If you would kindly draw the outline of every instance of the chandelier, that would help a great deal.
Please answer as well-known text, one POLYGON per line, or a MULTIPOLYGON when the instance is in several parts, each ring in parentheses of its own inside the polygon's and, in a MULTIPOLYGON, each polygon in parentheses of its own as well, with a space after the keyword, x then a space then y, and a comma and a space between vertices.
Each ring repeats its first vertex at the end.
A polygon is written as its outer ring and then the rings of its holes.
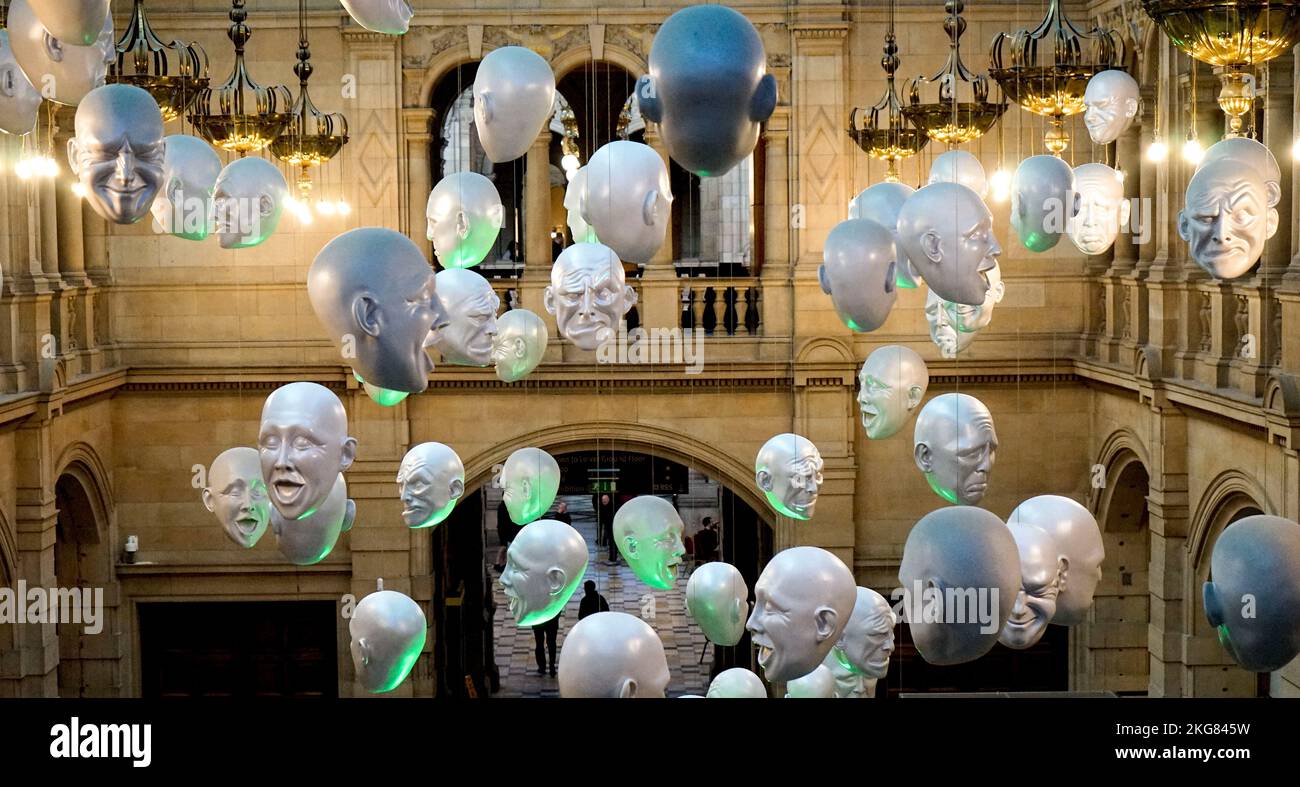
POLYGON ((1164 31, 1178 49, 1191 57, 1214 67, 1221 83, 1218 102, 1228 119, 1228 137, 1241 136, 1242 117, 1252 107, 1255 96, 1255 80, 1250 68, 1274 59, 1300 43, 1300 0, 1142 0, 1143 9, 1164 31))
POLYGON ((300 92, 291 107, 283 132, 270 143, 270 150, 275 157, 289 165, 299 167, 298 187, 301 199, 307 200, 311 187, 310 168, 322 165, 338 154, 348 139, 346 118, 340 113, 323 113, 312 102, 308 89, 308 81, 313 71, 310 61, 310 52, 305 19, 305 0, 299 0, 299 26, 300 38, 294 70, 300 81, 300 92))
POLYGON ((1098 72, 1122 66, 1123 43, 1114 31, 1095 28, 1087 32, 1080 32, 1062 11, 1059 0, 1050 0, 1046 15, 1033 31, 1022 29, 1012 34, 998 33, 992 44, 990 74, 998 83, 1004 94, 1027 111, 1050 119, 1051 125, 1044 138, 1046 149, 1058 156, 1069 146, 1070 138, 1064 127, 1064 118, 1084 111, 1084 94, 1089 80, 1098 72))
POLYGON ((963 63, 960 56, 960 38, 966 28, 966 22, 961 16, 964 6, 963 0, 945 0, 945 11, 948 15, 943 26, 950 40, 948 59, 943 67, 931 77, 917 77, 909 81, 909 103, 902 111, 905 118, 933 140, 950 145, 958 145, 977 139, 989 130, 1006 108, 1005 103, 988 102, 988 81, 986 76, 973 74, 963 63), (920 89, 922 84, 939 83, 938 101, 927 103, 921 103, 920 89), (957 94, 961 84, 969 85, 973 100, 963 102, 957 94))
POLYGON ((897 53, 898 49, 894 32, 894 5, 891 4, 888 30, 885 37, 884 56, 880 62, 887 76, 887 90, 878 102, 869 108, 867 125, 861 128, 859 122, 861 108, 855 108, 850 112, 848 133, 858 146, 871 157, 887 162, 886 182, 898 182, 897 161, 912 157, 922 149, 929 140, 928 136, 918 129, 907 127, 903 115, 903 108, 895 89, 895 73, 900 63, 897 53), (887 113, 883 125, 881 117, 882 112, 887 113))
POLYGON ((264 149, 281 134, 293 117, 288 111, 292 97, 288 89, 281 85, 262 87, 249 77, 244 59, 244 47, 251 35, 251 29, 243 23, 247 17, 244 0, 232 0, 228 35, 235 48, 235 63, 229 78, 221 86, 204 88, 199 93, 190 119, 202 137, 218 148, 243 155, 264 149))
POLYGON ((158 104, 165 122, 170 121, 184 114, 194 102, 200 90, 207 87, 209 82, 207 56, 199 44, 189 44, 178 39, 166 44, 154 33, 145 14, 143 0, 135 0, 131 17, 126 31, 115 44, 116 58, 109 68, 106 82, 129 84, 147 90, 158 104))

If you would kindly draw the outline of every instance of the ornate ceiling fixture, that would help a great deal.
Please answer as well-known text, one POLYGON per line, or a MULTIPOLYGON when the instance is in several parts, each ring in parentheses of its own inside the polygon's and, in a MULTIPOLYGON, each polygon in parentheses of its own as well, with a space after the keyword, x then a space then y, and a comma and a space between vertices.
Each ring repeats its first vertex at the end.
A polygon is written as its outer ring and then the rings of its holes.
POLYGON ((106 82, 111 83, 125 83, 147 90, 158 104, 165 122, 173 120, 187 112, 201 90, 209 85, 208 63, 206 53, 198 44, 189 44, 178 39, 166 44, 154 33, 145 14, 143 0, 135 0, 132 14, 125 33, 116 43, 116 60, 109 68, 106 82))
POLYGON ((895 73, 900 63, 894 30, 895 5, 891 3, 888 30, 885 37, 884 56, 880 62, 887 76, 887 90, 878 102, 869 108, 866 127, 859 126, 860 108, 855 108, 850 112, 848 133, 858 146, 871 157, 887 162, 886 182, 898 182, 897 161, 912 157, 920 151, 930 139, 920 130, 908 127, 903 114, 903 106, 896 92, 895 73), (881 112, 887 113, 882 124, 881 112))
POLYGON ((293 117, 288 110, 292 100, 291 92, 281 84, 263 88, 249 77, 244 59, 244 47, 251 35, 251 29, 243 23, 247 17, 244 0, 232 0, 228 35, 235 48, 235 63, 229 78, 221 86, 204 88, 200 91, 190 118, 200 135, 216 147, 242 155, 264 149, 281 134, 293 117))
POLYGON ((1033 31, 1022 29, 1012 34, 998 33, 992 44, 990 74, 999 84, 1004 94, 1027 111, 1050 119, 1052 127, 1045 135, 1044 142, 1048 151, 1058 156, 1069 146, 1070 138, 1064 127, 1064 118, 1084 111, 1084 95, 1089 79, 1098 72, 1122 66, 1124 50, 1120 37, 1113 31, 1095 27, 1087 32, 1080 32, 1063 12, 1059 0, 1050 0, 1046 15, 1033 31))
POLYGON ((977 139, 989 130, 1006 108, 1005 103, 988 102, 988 78, 983 75, 975 75, 961 62, 959 41, 966 28, 966 22, 961 16, 964 6, 963 0, 945 0, 945 12, 949 15, 943 25, 950 40, 950 51, 945 65, 930 78, 918 77, 909 81, 909 103, 902 111, 907 120, 926 133, 930 139, 950 145, 958 145, 977 139), (927 103, 921 103, 920 90, 921 84, 939 83, 938 101, 927 103), (963 102, 957 93, 962 84, 971 86, 972 100, 963 102))
POLYGON ((322 165, 338 154, 348 139, 346 118, 340 113, 323 113, 312 102, 308 89, 308 81, 313 71, 305 18, 305 0, 299 0, 299 26, 300 38, 294 70, 300 81, 300 91, 290 109, 288 121, 282 133, 270 143, 270 150, 275 157, 289 165, 299 167, 298 187, 301 199, 305 202, 310 197, 311 183, 310 168, 322 165))
POLYGON ((1214 67, 1222 86, 1217 102, 1228 118, 1228 137, 1241 136, 1242 116, 1251 109, 1255 96, 1255 78, 1249 69, 1274 59, 1300 43, 1300 0, 1142 0, 1143 9, 1164 31, 1178 49, 1193 58, 1214 67))

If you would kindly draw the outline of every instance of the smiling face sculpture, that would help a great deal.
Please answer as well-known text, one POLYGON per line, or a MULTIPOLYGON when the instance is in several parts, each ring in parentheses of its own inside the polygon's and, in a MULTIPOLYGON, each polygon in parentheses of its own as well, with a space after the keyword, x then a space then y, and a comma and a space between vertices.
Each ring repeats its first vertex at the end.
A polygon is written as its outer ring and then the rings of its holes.
POLYGON ((209 485, 202 492, 203 502, 208 511, 215 514, 231 541, 246 549, 254 547, 264 534, 269 524, 270 504, 257 450, 249 447, 236 447, 223 452, 213 461, 208 476, 209 485))
POLYGON ((1108 144, 1116 140, 1130 124, 1138 112, 1140 95, 1139 87, 1135 79, 1126 73, 1115 68, 1096 73, 1089 81, 1085 89, 1084 100, 1086 107, 1084 121, 1092 141, 1098 144, 1108 144))
POLYGON ((162 184, 165 152, 162 114, 150 94, 141 88, 123 84, 112 84, 93 89, 79 104, 75 117, 76 135, 68 141, 68 161, 85 192, 87 203, 102 217, 117 224, 133 224, 146 216, 162 184))
POLYGON ((1016 542, 1021 566, 1021 584, 1011 611, 999 634, 998 641, 1009 648, 1020 650, 1030 648, 1040 640, 1055 615, 1058 597, 1064 581, 1065 563, 1052 537, 1045 531, 1033 525, 1009 521, 1008 526, 1016 542))
POLYGON ((769 439, 759 451, 755 463, 756 484, 773 510, 785 516, 800 520, 809 520, 813 515, 822 480, 823 460, 815 445, 808 439, 794 433, 785 433, 769 439))
POLYGON ((816 669, 844 632, 856 602, 856 589, 851 572, 836 556, 818 547, 800 546, 778 552, 764 569, 755 586, 755 605, 746 626, 758 651, 758 663, 768 681, 783 682, 804 676, 816 669))
POLYGON ((327 388, 316 383, 296 382, 278 388, 267 397, 262 412, 258 443, 263 477, 270 492, 272 504, 286 519, 299 519, 314 511, 331 492, 340 473, 349 468, 356 454, 357 440, 347 435, 347 415, 339 398, 327 388))
POLYGON ((868 438, 879 439, 890 437, 902 428, 923 399, 929 383, 928 370, 922 358, 913 350, 896 344, 875 349, 867 358, 860 371, 858 401, 863 427, 868 438))

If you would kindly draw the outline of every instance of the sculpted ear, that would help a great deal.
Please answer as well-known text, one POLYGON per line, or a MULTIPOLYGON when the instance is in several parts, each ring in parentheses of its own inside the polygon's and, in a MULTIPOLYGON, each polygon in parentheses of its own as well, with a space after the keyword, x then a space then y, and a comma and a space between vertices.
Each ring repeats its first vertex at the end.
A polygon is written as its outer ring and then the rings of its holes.
POLYGON ((1139 105, 1138 99, 1134 98, 1129 98, 1125 100, 1124 113, 1125 118, 1130 119, 1136 116, 1139 105))
POLYGON ((1278 211, 1274 208, 1270 208, 1268 211, 1267 222, 1267 232, 1266 237, 1271 238, 1275 235, 1280 223, 1278 211))
POLYGON ((345 438, 342 446, 340 468, 340 472, 347 470, 352 464, 355 459, 358 442, 354 437, 349 436, 345 438))
POLYGON ((918 468, 924 473, 929 474, 933 469, 933 459, 931 451, 928 445, 924 443, 917 443, 914 448, 914 461, 918 468))
POLYGON ((1118 218, 1118 223, 1120 227, 1127 225, 1130 219, 1131 211, 1131 204, 1127 198, 1124 198, 1120 204, 1118 218))
POLYGON ((464 494, 464 481, 458 478, 451 481, 449 487, 449 498, 452 500, 457 500, 464 494))
POLYGON ((67 145, 67 155, 70 168, 74 176, 79 175, 80 167, 80 148, 75 137, 69 137, 67 145))
POLYGON ((634 288, 629 285, 625 285, 624 300, 626 308, 625 311, 630 310, 638 301, 638 295, 634 288))
POLYGON ((1183 241, 1190 241, 1190 221, 1186 215, 1185 211, 1179 211, 1177 219, 1178 227, 1178 234, 1183 241))
POLYGON ((646 194, 642 209, 642 218, 645 225, 650 226, 654 226, 656 217, 656 209, 658 198, 658 190, 652 190, 646 194))
POLYGON ((553 291, 553 287, 547 286, 544 292, 544 306, 547 312, 552 315, 556 314, 556 299, 553 291))
POLYGON ((773 477, 769 470, 758 470, 756 473, 756 483, 759 488, 767 493, 773 490, 773 477))
POLYGON ((924 389, 919 385, 912 385, 907 390, 907 397, 906 404, 909 411, 913 409, 919 405, 924 395, 924 389))
POLYGON ((64 54, 63 49, 63 44, 56 38, 44 30, 43 45, 47 58, 54 62, 62 62, 64 54))
POLYGON ((818 279, 822 292, 828 295, 832 294, 832 291, 827 270, 825 264, 818 265, 818 279))
POLYGON ((1057 573, 1058 579, 1058 592, 1064 592, 1067 585, 1067 578, 1069 566, 1069 561, 1066 556, 1062 555, 1058 557, 1057 565, 1058 569, 1057 573))
POLYGON ((816 633, 816 641, 819 643, 823 642, 830 638, 835 634, 836 626, 838 619, 838 613, 832 608, 823 606, 818 608, 815 613, 816 633))
POLYGON ((567 578, 566 572, 562 569, 558 567, 551 567, 546 573, 548 585, 548 591, 551 596, 557 595, 564 589, 567 578))
POLYGON ((619 688, 618 697, 621 699, 626 699, 635 698, 638 686, 635 679, 630 677, 623 680, 619 688))
POLYGON ((920 238, 921 244, 921 250, 925 257, 935 264, 942 260, 942 239, 936 230, 931 229, 926 231, 920 238))
POLYGON ((475 97, 475 109, 481 116, 482 121, 486 124, 493 120, 493 107, 491 96, 489 92, 485 90, 475 97))
POLYGON ((378 337, 383 327, 383 321, 377 300, 367 294, 358 294, 352 300, 352 317, 354 322, 360 330, 370 337, 378 337))
POLYGON ((202 491, 202 500, 205 507, 210 513, 215 511, 215 503, 213 494, 209 488, 204 488, 202 491))

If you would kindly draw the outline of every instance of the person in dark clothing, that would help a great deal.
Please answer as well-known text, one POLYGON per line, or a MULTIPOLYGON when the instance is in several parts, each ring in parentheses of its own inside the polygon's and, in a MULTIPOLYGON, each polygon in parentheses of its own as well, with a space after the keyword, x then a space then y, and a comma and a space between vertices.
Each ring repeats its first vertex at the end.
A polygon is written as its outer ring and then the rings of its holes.
POLYGON ((557 640, 560 615, 545 622, 532 626, 533 633, 535 638, 535 656, 538 667, 537 674, 541 676, 547 674, 547 662, 546 657, 549 653, 549 674, 554 677, 557 671, 557 640))
POLYGON ((497 509, 497 532, 500 543, 500 548, 494 567, 499 574, 505 567, 507 550, 521 528, 512 521, 503 498, 497 509))
POLYGON ((605 540, 608 547, 608 561, 612 563, 617 562, 619 555, 613 533, 614 505, 610 494, 602 494, 598 502, 597 511, 600 525, 605 535, 605 540))
POLYGON ((580 600, 578 619, 581 620, 587 616, 599 612, 605 612, 610 610, 607 600, 598 592, 594 580, 587 580, 584 584, 584 597, 580 600))
POLYGON ((557 508, 555 512, 550 514, 548 518, 568 524, 572 525, 571 515, 567 512, 567 503, 561 499, 557 504, 557 508))
POLYGON ((711 517, 705 517, 702 523, 702 528, 695 535, 694 540, 696 561, 700 563, 704 563, 717 560, 718 538, 711 517))

